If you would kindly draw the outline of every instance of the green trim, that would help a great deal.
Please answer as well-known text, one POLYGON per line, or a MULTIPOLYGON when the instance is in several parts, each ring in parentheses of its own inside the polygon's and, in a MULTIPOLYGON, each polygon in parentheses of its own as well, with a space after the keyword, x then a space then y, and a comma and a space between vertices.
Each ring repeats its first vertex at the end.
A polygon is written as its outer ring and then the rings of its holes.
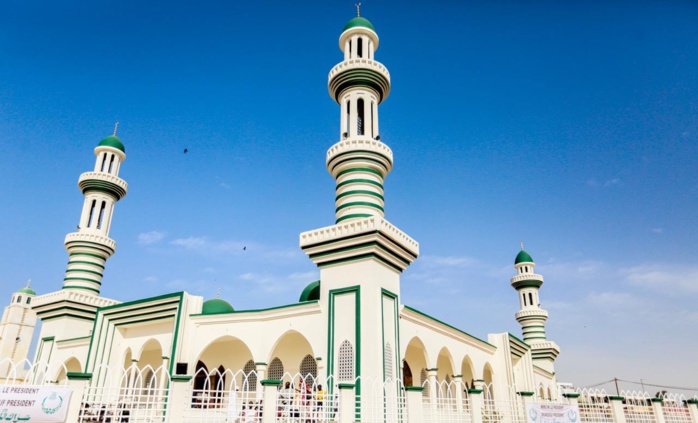
POLYGON ((175 314, 170 315, 162 316, 152 318, 130 321, 119 323, 113 323, 113 326, 118 328, 119 327, 128 325, 137 324, 156 321, 162 320, 175 319, 175 314))
MULTIPOLYGON (((360 299, 361 293, 361 285, 355 285, 348 287, 330 290, 329 289, 328 323, 328 358, 327 375, 334 375, 334 340, 335 318, 334 314, 335 306, 335 297, 341 295, 353 294, 355 301, 355 307, 354 311, 355 315, 355 342, 356 346, 355 353, 355 375, 356 379, 355 416, 356 421, 361 421, 361 416, 360 409, 357 405, 361 394, 361 303, 360 299)), ((328 394, 332 394, 331 386, 328 394)))
POLYGON ((97 258, 103 261, 104 262, 106 262, 106 258, 102 256, 96 254, 81 252, 80 252, 69 253, 69 257, 76 256, 87 256, 97 258))
POLYGON ((336 190, 337 190, 343 186, 345 186, 351 184, 369 184, 374 185, 378 187, 383 191, 383 186, 381 183, 368 179, 352 179, 350 180, 346 180, 336 185, 336 190))
POLYGON ((323 251, 318 253, 310 254, 309 257, 311 260, 316 258, 359 249, 370 247, 377 247, 397 260, 402 262, 407 265, 411 264, 409 261, 397 255, 393 254, 389 247, 385 246, 378 241, 370 241, 364 243, 355 245, 328 250, 323 251))
POLYGON ((55 342, 66 342, 78 340, 89 339, 91 338, 91 334, 87 336, 80 337, 65 339, 57 341, 55 342))
POLYGON ((424 387, 420 386, 406 386, 404 387, 405 391, 422 392, 424 389, 424 387))
POLYGON ((434 372, 438 372, 438 368, 427 368, 424 370, 428 372, 430 371, 434 372))
POLYGON ((468 333, 446 323, 427 314, 406 305, 404 305, 404 309, 405 308, 431 320, 443 325, 458 332, 467 336, 483 343, 492 347, 497 348, 496 346, 476 337, 473 336, 468 333))
MULTIPOLYGON (((100 272, 89 270, 77 268, 72 268, 74 269, 66 269, 65 273, 76 272, 83 272, 97 275, 103 278, 103 274, 100 272)), ((69 280, 80 279, 78 278, 64 278, 64 282, 65 280, 69 280)), ((98 284, 100 282, 94 281, 98 284)), ((89 280, 87 279, 82 279, 85 280, 89 280)))
POLYGON ((92 279, 76 277, 65 277, 62 282, 71 281, 80 281, 92 283, 96 284, 100 286, 101 286, 101 281, 96 280, 92 279))
POLYGON ((277 386, 277 387, 282 384, 282 380, 276 380, 266 379, 261 381, 262 386, 277 386))
POLYGON ((171 357, 169 369, 169 373, 172 374, 174 373, 175 360, 175 356, 177 349, 181 319, 182 311, 184 307, 184 292, 178 293, 179 299, 177 314, 173 336, 172 347, 170 357, 171 357))
POLYGON ((661 403, 665 400, 662 398, 658 398, 654 397, 656 398, 651 398, 651 402, 656 403, 654 402, 661 403))
POLYGON ((337 178, 345 174, 358 172, 371 173, 379 176, 383 181, 384 177, 380 172, 370 168, 360 167, 355 167, 357 168, 352 168, 344 170, 338 173, 336 177, 337 178))
POLYGON ((99 178, 88 178, 79 182, 79 187, 82 193, 86 194, 90 192, 100 192, 112 196, 117 202, 126 195, 126 189, 119 185, 113 182, 103 180, 99 178))
MULTIPOLYGON (((68 265, 75 264, 83 264, 90 265, 94 266, 99 267, 102 269, 106 269, 104 268, 106 267, 100 264, 86 261, 70 261, 66 264, 68 265)), ((80 253, 75 253, 78 254, 80 253)))
POLYGON ((265 362, 257 362, 253 363, 257 366, 260 365, 267 365, 267 363, 265 362))
POLYGON ((529 348, 530 350, 531 346, 519 338, 514 335, 510 333, 508 333, 509 337, 510 337, 519 342, 523 344, 529 348))
POLYGON ((123 322, 123 320, 141 317, 154 315, 164 313, 169 313, 166 315, 157 317, 174 317, 177 310, 177 304, 168 304, 168 308, 160 310, 155 310, 142 313, 135 314, 117 315, 112 315, 115 317, 108 319, 111 323, 117 326, 132 323, 130 322, 123 322))
POLYGON ((110 247, 106 245, 94 242, 77 239, 77 240, 70 241, 65 243, 66 249, 75 248, 85 248, 103 252, 108 256, 102 258, 105 260, 114 254, 115 250, 110 247))
POLYGON ((358 27, 370 29, 371 31, 375 32, 374 28, 370 21, 363 17, 357 16, 350 20, 343 28, 343 32, 348 30, 352 28, 358 27))
POLYGON ((358 68, 350 68, 340 71, 331 78, 328 85, 329 90, 333 93, 334 98, 337 103, 341 103, 340 98, 341 94, 346 90, 350 88, 363 87, 371 89, 377 93, 379 104, 386 98, 390 91, 390 82, 383 74, 378 71, 371 68, 363 67, 358 68))
POLYGON ((73 285, 66 285, 61 288, 63 289, 77 289, 91 291, 96 293, 99 294, 100 292, 99 290, 92 288, 79 286, 73 285))
POLYGON ((90 380, 92 377, 92 373, 72 372, 67 372, 66 377, 70 380, 90 380))
POLYGON ((305 287, 302 292, 299 298, 299 302, 303 302, 319 300, 321 293, 320 286, 321 284, 319 280, 312 282, 305 287))
POLYGON ((611 395, 607 396, 608 399, 614 401, 622 401, 624 400, 624 396, 612 396, 611 395))
POLYGON ((484 391, 482 389, 470 388, 465 390, 468 392, 466 393, 471 394, 480 394, 484 391))
POLYGON ((697 405, 698 403, 698 399, 694 398, 689 399, 685 400, 686 404, 690 404, 697 405))
POLYGON ((384 208, 374 203, 362 201, 355 201, 357 202, 353 202, 345 203, 337 207, 336 206, 335 212, 337 212, 348 207, 357 207, 361 206, 373 208, 382 211, 380 212, 384 212, 384 208))
POLYGON ((336 194, 335 201, 336 201, 344 197, 351 195, 367 195, 372 196, 378 198, 382 201, 384 201, 384 197, 382 195, 372 191, 364 190, 354 190, 350 191, 346 191, 341 194, 337 195, 336 194))
POLYGON ((522 397, 532 397, 534 394, 534 392, 526 391, 521 391, 517 392, 517 394, 522 397))
POLYGON ((269 311, 274 310, 294 307, 301 306, 306 306, 310 304, 314 304, 318 303, 318 300, 314 300, 301 303, 295 303, 286 305, 278 306, 262 309, 237 310, 233 311, 226 312, 214 314, 200 314, 202 313, 194 314, 189 314, 190 317, 206 316, 221 315, 233 314, 250 313, 256 313, 269 311))
POLYGON ((581 395, 578 393, 563 393, 563 397, 570 398, 577 398, 581 395))
POLYGON ((181 299, 184 292, 180 291, 181 292, 177 292, 138 300, 116 304, 109 306, 99 308, 99 311, 104 313, 104 312, 119 308, 128 307, 134 305, 152 302, 164 299, 169 299, 176 298, 181 299))
POLYGON ((348 383, 340 383, 336 386, 340 389, 354 389, 355 385, 356 384, 348 383))
MULTIPOLYGON (((111 135, 102 139, 99 143, 97 147, 109 147, 114 148, 119 150, 123 153, 125 153, 125 147, 122 141, 115 135, 111 135)), ((362 25, 358 21, 352 26, 357 26, 362 25)), ((346 25, 349 25, 354 20, 352 20, 346 25)))
POLYGON ((189 382, 193 377, 194 376, 178 375, 172 375, 170 378, 172 382, 189 382))
POLYGON ((41 320, 45 322, 45 321, 49 321, 54 320, 58 318, 68 317, 73 318, 89 321, 93 321, 93 318, 75 314, 69 313, 61 313, 63 314, 54 315, 46 317, 42 317, 41 320))
POLYGON ((526 279, 528 280, 524 280, 511 283, 512 287, 516 289, 517 290, 524 288, 539 288, 543 285, 543 281, 532 279, 526 279))
MULTIPOLYGON (((340 160, 337 159, 341 156, 335 156, 328 164, 330 167, 330 172, 332 172, 339 166, 343 164, 355 162, 359 162, 363 164, 363 162, 368 162, 373 163, 384 169, 384 173, 388 173, 388 169, 383 161, 391 162, 388 158, 380 154, 369 152, 365 152, 384 159, 384 161, 369 157, 359 155, 350 157, 340 160)), ((348 153, 354 154, 359 151, 351 151, 348 153)))

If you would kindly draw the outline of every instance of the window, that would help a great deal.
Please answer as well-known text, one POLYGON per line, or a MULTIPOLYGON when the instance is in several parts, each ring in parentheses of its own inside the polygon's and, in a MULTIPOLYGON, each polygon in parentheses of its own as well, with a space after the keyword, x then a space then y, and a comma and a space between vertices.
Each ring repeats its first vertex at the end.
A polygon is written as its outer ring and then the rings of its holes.
POLYGON ((390 343, 386 343, 384 349, 384 372, 386 380, 391 380, 394 378, 393 361, 393 355, 392 348, 390 343))
POLYGON ((533 297, 531 292, 528 293, 529 297, 529 305, 533 305, 533 297))
POLYGON ((256 391, 257 383, 257 379, 256 366, 253 360, 249 360, 245 365, 243 371, 244 380, 243 381, 243 391, 256 391))
POLYGON ((354 367, 355 369, 354 360, 354 355, 353 346, 348 340, 344 340, 340 346, 339 352, 338 363, 338 376, 340 381, 353 381, 355 378, 354 367))
POLYGON ((97 224, 97 229, 99 229, 101 228, 104 215, 105 208, 106 206, 106 202, 103 201, 100 209, 99 216, 97 224))
POLYGON ((19 303, 21 302, 22 298, 21 296, 18 296, 16 302, 19 303))
POLYGON ((357 47, 357 52, 358 58, 362 58, 363 56, 363 40, 362 38, 358 38, 357 47))
POLYGON ((268 373, 268 379, 273 380, 281 380, 284 373, 284 369, 282 361, 277 357, 271 361, 269 366, 268 373))
POLYGON ((364 135, 364 101, 363 99, 359 99, 357 103, 357 135, 364 135))
POLYGON ((106 162, 107 154, 108 153, 104 153, 102 158, 102 162, 100 170, 101 171, 102 171, 103 173, 106 162))
POLYGON ((30 304, 31 299, 29 296, 26 301, 26 304, 30 304))
POLYGON ((345 134, 347 134, 348 136, 350 125, 350 101, 347 101, 346 104, 346 111, 345 130, 345 134))
POLYGON ((302 377, 306 384, 312 386, 314 381, 317 377, 317 363, 315 359, 309 354, 303 358, 300 367, 300 372, 302 377))
POLYGON ((115 157, 113 153, 111 156, 109 167, 108 169, 108 173, 112 174, 112 170, 114 162, 115 157))
POLYGON ((90 210, 89 214, 88 219, 87 227, 89 228, 91 225, 95 207, 96 205, 96 200, 93 200, 90 210))

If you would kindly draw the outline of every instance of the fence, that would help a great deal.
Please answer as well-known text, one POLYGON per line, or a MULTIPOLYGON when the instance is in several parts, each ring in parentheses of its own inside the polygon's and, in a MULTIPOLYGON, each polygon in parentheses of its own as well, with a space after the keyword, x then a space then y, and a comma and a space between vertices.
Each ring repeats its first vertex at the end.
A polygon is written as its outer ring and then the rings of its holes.
POLYGON ((404 386, 401 380, 378 381, 360 377, 346 382, 309 374, 283 374, 279 380, 262 380, 255 371, 215 369, 211 371, 201 369, 192 376, 171 376, 165 367, 154 368, 149 366, 111 369, 101 365, 91 374, 71 373, 63 366, 52 368, 43 363, 33 365, 26 361, 15 364, 0 359, 0 370, 7 370, 5 379, 0 380, 0 392, 4 386, 20 384, 46 386, 66 385, 73 389, 67 421, 81 423, 152 423, 174 423, 191 422, 214 423, 346 423, 359 422, 378 423, 524 423, 528 421, 526 409, 528 403, 570 404, 579 406, 579 423, 698 423, 698 398, 669 394, 653 397, 644 392, 623 392, 618 396, 609 395, 602 390, 580 390, 556 399, 534 392, 519 391, 513 386, 480 385, 468 390, 461 381, 428 380, 421 386, 404 386))

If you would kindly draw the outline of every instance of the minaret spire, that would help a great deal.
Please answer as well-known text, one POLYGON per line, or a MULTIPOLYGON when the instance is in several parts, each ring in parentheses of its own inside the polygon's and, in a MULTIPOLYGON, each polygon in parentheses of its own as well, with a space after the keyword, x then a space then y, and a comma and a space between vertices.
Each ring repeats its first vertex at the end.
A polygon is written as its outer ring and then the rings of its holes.
POLYGON ((128 186, 126 182, 118 177, 121 163, 126 159, 124 144, 116 136, 118 121, 114 129, 114 134, 103 139, 94 150, 96 157, 94 171, 84 173, 80 176, 78 185, 85 197, 77 232, 68 234, 65 239, 65 245, 70 257, 65 275, 63 289, 77 290, 92 295, 99 295, 105 262, 115 252, 116 242, 108 237, 112 219, 115 203, 126 195, 128 186))
POLYGON ((360 17, 360 8, 361 4, 360 2, 355 4, 357 11, 357 17, 360 17))

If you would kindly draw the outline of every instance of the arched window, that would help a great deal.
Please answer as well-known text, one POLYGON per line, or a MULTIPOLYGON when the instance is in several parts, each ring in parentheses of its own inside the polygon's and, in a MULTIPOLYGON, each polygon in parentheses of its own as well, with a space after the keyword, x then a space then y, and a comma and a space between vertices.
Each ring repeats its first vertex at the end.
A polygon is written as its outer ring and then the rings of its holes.
POLYGON ((29 296, 26 301, 26 304, 30 304, 31 299, 29 296))
POLYGON ((93 200, 89 213, 87 226, 88 228, 91 227, 92 219, 93 219, 94 211, 96 204, 96 200, 93 200))
POLYGON ((102 161, 102 162, 100 170, 101 171, 103 172, 105 167, 107 157, 107 153, 106 152, 103 154, 102 161))
POLYGON ((314 382, 317 377, 317 363, 315 359, 309 354, 303 358, 300 367, 300 372, 303 379, 307 385, 312 386, 314 382))
POLYGON ((283 376, 284 372, 284 367, 282 361, 277 357, 271 361, 268 370, 268 379, 273 380, 281 380, 283 376))
POLYGON ((426 369, 421 369, 420 374, 420 379, 421 385, 423 388, 422 393, 424 397, 429 397, 429 388, 430 388, 426 369))
POLYGON ((357 135, 364 135, 364 100, 360 98, 357 102, 357 135))
POLYGON ((529 305, 533 306, 533 296, 531 292, 528 293, 529 299, 529 305))
POLYGON ((346 113, 345 128, 345 132, 344 132, 348 137, 349 131, 351 118, 350 120, 350 111, 351 103, 352 102, 348 101, 346 103, 346 113))
POLYGON ((376 125, 376 122, 374 112, 374 103, 375 102, 371 101, 371 108, 370 112, 371 120, 371 138, 374 138, 375 140, 375 131, 374 129, 376 125))
POLYGON ((402 371, 403 375, 403 382, 404 386, 414 386, 413 383, 413 378, 411 370, 406 360, 403 360, 403 367, 402 371))
POLYGON ((206 381, 208 378, 208 369, 202 361, 197 361, 196 371, 194 377, 194 391, 201 390, 205 388, 206 381))
POLYGON ((113 155, 112 153, 109 166, 108 171, 109 174, 113 173, 112 172, 113 165, 115 157, 114 153, 113 155))
POLYGON ((384 349, 384 372, 386 380, 391 380, 394 378, 393 361, 393 357, 392 348, 390 343, 386 343, 384 349))
POLYGON ((354 360, 354 353, 353 346, 348 340, 344 340, 340 346, 339 352, 338 363, 338 375, 339 381, 352 381, 355 379, 355 375, 354 371, 355 367, 354 360))
POLYGON ((545 392, 543 386, 540 386, 539 393, 540 400, 545 399, 545 392))
POLYGON ((362 58, 363 56, 363 40, 362 38, 358 38, 357 45, 357 54, 358 58, 362 58))
POLYGON ((256 366, 253 360, 249 360, 245 365, 243 371, 244 378, 243 383, 243 391, 256 391, 257 383, 257 379, 256 366))
POLYGON ((100 209, 99 216, 97 224, 97 229, 99 229, 101 228, 105 210, 106 204, 107 203, 103 201, 100 209))
POLYGON ((18 296, 16 302, 19 303, 21 302, 22 298, 22 296, 18 296))
POLYGON ((527 304, 526 301, 526 297, 524 292, 522 295, 522 297, 524 306, 528 305, 527 304))
POLYGON ((143 394, 148 396, 154 394, 154 391, 156 380, 154 380, 154 373, 152 369, 149 369, 144 379, 143 380, 143 384, 142 386, 143 390, 143 394))

